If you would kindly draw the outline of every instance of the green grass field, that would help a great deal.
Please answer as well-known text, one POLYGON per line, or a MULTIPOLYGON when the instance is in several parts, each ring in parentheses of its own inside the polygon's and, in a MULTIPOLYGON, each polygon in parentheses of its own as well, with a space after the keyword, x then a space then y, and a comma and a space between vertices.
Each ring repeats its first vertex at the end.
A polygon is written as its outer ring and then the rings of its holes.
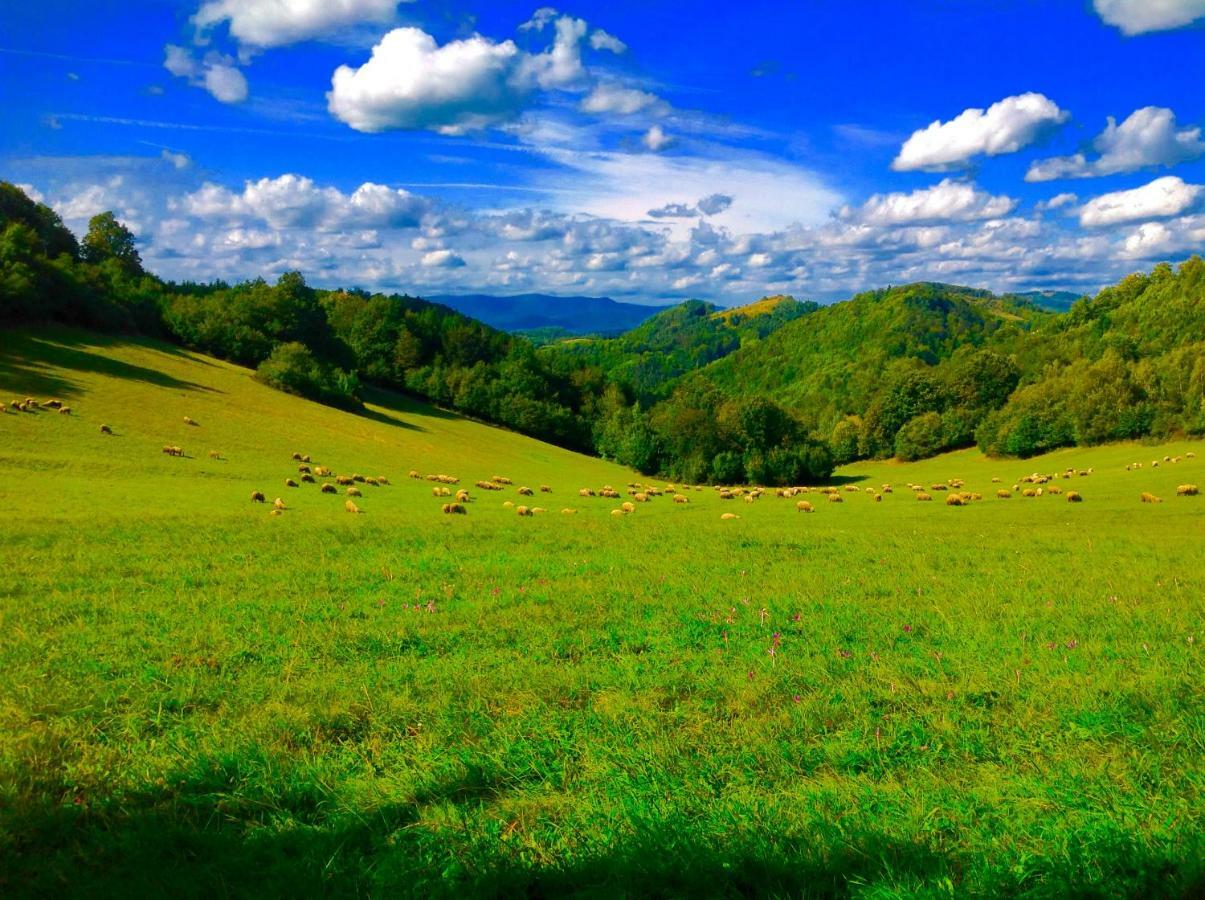
POLYGON ((1203 891, 1205 497, 1176 497, 1178 483, 1205 483, 1205 446, 1188 443, 1072 450, 1029 461, 989 460, 970 450, 915 464, 855 464, 839 474, 848 484, 896 486, 879 504, 861 492, 805 515, 772 493, 751 505, 693 489, 685 506, 660 497, 622 518, 610 514, 619 501, 578 497, 578 488, 647 480, 624 470, 390 395, 374 394, 364 416, 327 409, 255 384, 246 370, 162 345, 50 330, 0 333, 0 399, 60 397, 73 411, 0 415, 0 896, 561 895, 1188 897, 1203 891), (312 484, 288 489, 296 451, 339 473, 388 476, 387 487, 362 486, 359 516, 312 484), (1094 468, 1060 485, 1085 497, 993 498, 1024 473, 1094 468), (442 516, 430 482, 407 479, 409 470, 458 476, 473 494, 466 516, 442 516), (906 485, 958 478, 986 498, 962 508, 915 501, 906 485), (520 519, 505 501, 547 506, 548 514, 520 519), (515 484, 489 494, 472 485, 499 473, 515 484), (514 493, 520 484, 554 488, 527 501, 514 493), (276 495, 289 509, 269 516, 276 495))

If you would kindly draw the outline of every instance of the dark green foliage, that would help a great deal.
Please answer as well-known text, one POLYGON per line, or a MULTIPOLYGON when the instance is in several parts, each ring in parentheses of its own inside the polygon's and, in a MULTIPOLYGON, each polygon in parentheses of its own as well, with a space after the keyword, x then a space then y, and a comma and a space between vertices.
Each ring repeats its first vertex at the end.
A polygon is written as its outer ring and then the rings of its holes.
POLYGON ((259 364, 256 373, 257 380, 281 390, 329 405, 349 409, 359 408, 359 379, 354 375, 320 360, 301 342, 288 342, 276 346, 265 360, 259 364))
POLYGON ((103 212, 92 217, 89 223, 89 229, 81 245, 81 253, 84 261, 97 265, 113 260, 127 274, 133 276, 141 275, 143 270, 140 256, 137 250, 134 235, 110 212, 103 212))

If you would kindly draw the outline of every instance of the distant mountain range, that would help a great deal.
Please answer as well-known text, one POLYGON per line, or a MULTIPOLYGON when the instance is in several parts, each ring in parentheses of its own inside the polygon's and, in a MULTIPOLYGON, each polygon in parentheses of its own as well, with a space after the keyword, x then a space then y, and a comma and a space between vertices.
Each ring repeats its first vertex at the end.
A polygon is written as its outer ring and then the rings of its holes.
POLYGON ((1067 291, 1047 290, 1034 290, 1012 294, 1026 300, 1038 307, 1049 311, 1064 312, 1070 309, 1075 302, 1083 298, 1084 294, 1067 291))
POLYGON ((442 304, 493 327, 510 332, 555 328, 574 335, 594 334, 615 335, 636 327, 667 307, 618 302, 604 297, 560 296, 532 293, 509 296, 495 296, 480 294, 426 296, 428 300, 442 304))

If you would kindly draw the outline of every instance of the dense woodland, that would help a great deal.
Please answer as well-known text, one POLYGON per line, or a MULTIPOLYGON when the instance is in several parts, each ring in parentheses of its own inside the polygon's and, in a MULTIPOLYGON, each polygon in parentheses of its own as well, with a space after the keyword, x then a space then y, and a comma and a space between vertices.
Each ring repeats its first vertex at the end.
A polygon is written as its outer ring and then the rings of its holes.
POLYGON ((599 454, 644 471, 687 481, 787 483, 826 478, 836 462, 896 455, 909 460, 976 443, 989 454, 1027 456, 1057 447, 1121 439, 1205 433, 1205 263, 1199 258, 1130 277, 1060 314, 1042 311, 1026 299, 927 282, 870 292, 828 307, 775 297, 729 312, 695 300, 670 308, 618 338, 560 340, 541 347, 419 298, 347 290, 315 290, 297 273, 235 284, 168 283, 144 271, 133 236, 110 212, 95 216, 81 242, 53 210, 0 181, 0 323, 61 322, 95 329, 151 335, 255 368, 258 378, 273 386, 337 406, 356 409, 367 384, 407 391, 452 409, 567 447, 599 454))

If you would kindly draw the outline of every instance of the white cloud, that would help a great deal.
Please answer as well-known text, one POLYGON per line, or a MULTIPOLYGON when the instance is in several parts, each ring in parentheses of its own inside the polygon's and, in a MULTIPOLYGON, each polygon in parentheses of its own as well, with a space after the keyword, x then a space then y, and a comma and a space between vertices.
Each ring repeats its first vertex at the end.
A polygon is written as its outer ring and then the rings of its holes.
POLYGON ((1150 222, 1142 225, 1125 239, 1124 249, 1128 256, 1141 256, 1162 250, 1171 240, 1171 232, 1164 224, 1156 222, 1150 222))
POLYGON ((1205 16, 1205 0, 1094 0, 1095 10, 1105 22, 1118 28, 1128 36, 1149 32, 1179 28, 1205 16))
POLYGON ((667 105, 654 94, 631 88, 627 88, 611 83, 600 83, 581 102, 580 109, 585 112, 596 114, 608 114, 631 115, 639 112, 650 111, 655 113, 664 111, 667 105))
POLYGON ((700 199, 697 204, 698 211, 705 216, 712 216, 722 213, 731 207, 734 201, 732 196, 719 193, 714 193, 700 199))
POLYGON ((898 171, 922 170, 939 171, 964 165, 977 155, 994 156, 1014 152, 1033 142, 1055 126, 1065 121, 1070 116, 1043 94, 1032 92, 1006 98, 985 109, 969 108, 949 122, 934 121, 926 128, 915 132, 903 145, 891 168, 898 171))
POLYGON ((1083 153, 1035 161, 1026 173, 1026 182, 1040 182, 1064 178, 1082 178, 1129 172, 1149 167, 1171 166, 1205 156, 1205 142, 1201 138, 1200 127, 1178 129, 1174 112, 1170 109, 1150 106, 1135 111, 1119 125, 1111 116, 1105 129, 1092 143, 1100 157, 1090 162, 1083 153))
POLYGON ((1205 186, 1189 184, 1174 176, 1165 176, 1138 188, 1105 194, 1092 199, 1081 208, 1079 219, 1081 225, 1087 227, 1098 227, 1143 220, 1176 216, 1191 208, 1205 190, 1205 186))
POLYGON ((191 163, 190 159, 186 154, 174 152, 164 147, 161 152, 161 158, 178 170, 186 169, 191 163))
POLYGON ((653 124, 648 130, 642 138, 643 145, 648 149, 654 152, 658 152, 671 146, 674 142, 674 138, 670 135, 666 134, 660 125, 653 124))
POLYGON ((186 48, 169 44, 165 48, 164 67, 172 74, 186 79, 191 86, 202 87, 222 103, 240 103, 248 97, 247 82, 242 72, 233 65, 233 60, 215 53, 206 54, 205 59, 198 59, 186 48))
POLYGON ((431 35, 415 27, 393 29, 373 49, 370 59, 358 68, 342 65, 334 73, 327 97, 330 113, 354 129, 364 132, 425 129, 455 135, 502 124, 515 118, 530 96, 537 91, 574 88, 587 77, 581 62, 580 45, 588 27, 584 21, 567 16, 556 18, 554 43, 546 50, 535 55, 519 49, 512 40, 496 42, 479 34, 439 46, 431 35))
POLYGON ((261 48, 277 47, 311 39, 319 39, 358 23, 387 23, 393 20, 399 0, 206 0, 191 20, 201 34, 223 22, 228 23, 230 35, 240 43, 261 48))
POLYGON ((616 37, 601 29, 595 29, 590 36, 590 44, 593 49, 598 50, 603 50, 618 54, 624 53, 627 49, 627 45, 616 37))
POLYGON ((859 207, 844 207, 839 212, 840 219, 878 226, 908 224, 995 219, 1008 215, 1015 208, 1017 201, 1005 196, 995 196, 978 189, 972 184, 945 179, 935 186, 906 193, 875 194, 859 207))
POLYGON ((464 259, 452 251, 444 249, 430 251, 424 254, 421 260, 421 265, 430 268, 460 268, 466 265, 464 259))

